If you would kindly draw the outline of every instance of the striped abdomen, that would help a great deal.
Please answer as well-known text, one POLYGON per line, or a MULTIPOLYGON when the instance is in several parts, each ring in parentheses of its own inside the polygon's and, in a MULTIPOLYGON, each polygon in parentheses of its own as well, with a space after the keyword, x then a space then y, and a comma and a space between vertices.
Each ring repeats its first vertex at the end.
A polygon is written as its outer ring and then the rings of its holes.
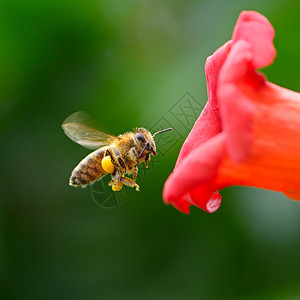
POLYGON ((69 184, 73 186, 79 186, 84 187, 89 184, 95 182, 93 181, 99 180, 102 176, 106 174, 102 167, 101 162, 104 156, 105 150, 105 148, 101 148, 93 152, 83 159, 76 167, 73 171, 70 178, 69 184))

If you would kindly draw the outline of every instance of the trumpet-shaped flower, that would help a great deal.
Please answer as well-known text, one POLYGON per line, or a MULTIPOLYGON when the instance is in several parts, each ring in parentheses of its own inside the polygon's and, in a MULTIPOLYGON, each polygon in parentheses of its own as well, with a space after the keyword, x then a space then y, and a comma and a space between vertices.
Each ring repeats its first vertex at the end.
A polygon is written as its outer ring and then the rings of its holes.
POLYGON ((268 20, 259 13, 251 11, 245 11, 240 14, 233 33, 232 40, 226 43, 207 59, 205 70, 207 80, 208 100, 202 112, 183 145, 175 167, 165 184, 163 195, 165 203, 172 204, 183 213, 189 213, 190 205, 194 205, 208 212, 215 212, 221 204, 221 196, 217 191, 232 185, 240 185, 257 187, 282 192, 291 199, 300 200, 300 94, 268 82, 257 70, 272 63, 277 53, 273 45, 274 31, 268 20))

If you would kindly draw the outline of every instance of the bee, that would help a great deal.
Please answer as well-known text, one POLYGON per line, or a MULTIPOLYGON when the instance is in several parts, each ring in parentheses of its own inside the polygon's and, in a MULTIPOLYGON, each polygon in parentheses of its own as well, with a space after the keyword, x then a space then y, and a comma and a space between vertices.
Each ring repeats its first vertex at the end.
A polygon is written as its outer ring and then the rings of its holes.
POLYGON ((62 127, 65 133, 70 139, 88 149, 96 150, 87 156, 76 166, 71 175, 69 182, 70 185, 76 187, 85 187, 101 179, 107 174, 111 173, 111 180, 109 184, 114 192, 122 189, 123 184, 130 187, 135 187, 136 191, 139 191, 139 186, 136 182, 138 171, 138 164, 144 162, 147 169, 151 155, 157 156, 154 137, 159 134, 173 129, 169 128, 157 132, 152 135, 149 131, 144 128, 138 128, 133 132, 127 132, 116 137, 102 132, 95 129, 89 124, 87 115, 81 112, 78 112, 68 117, 63 123, 62 127), (133 179, 125 176, 127 174, 133 174, 133 179))

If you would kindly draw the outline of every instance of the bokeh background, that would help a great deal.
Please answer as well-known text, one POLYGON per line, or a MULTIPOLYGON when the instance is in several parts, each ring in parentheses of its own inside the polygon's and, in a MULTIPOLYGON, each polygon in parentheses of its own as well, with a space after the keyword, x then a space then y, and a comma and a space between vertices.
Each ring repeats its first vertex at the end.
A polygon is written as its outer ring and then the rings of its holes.
POLYGON ((170 108, 188 92, 203 105, 206 101, 205 60, 218 47, 230 38, 238 15, 243 10, 258 10, 270 20, 276 31, 275 43, 278 53, 275 63, 264 70, 269 80, 284 87, 299 91, 300 50, 300 1, 282 0, 204 0, 171 1, 117 0, 112 1, 90 0, 24 0, 12 1, 0 0, 0 141, 1 149, 0 196, 0 247, 1 299, 300 299, 300 204, 273 192, 243 187, 232 187, 223 191, 223 204, 215 214, 208 214, 194 207, 189 216, 163 204, 161 196, 164 182, 174 166, 179 150, 188 132, 170 113, 170 108), (159 162, 141 176, 141 192, 129 191, 121 205, 114 209, 102 208, 92 200, 90 189, 76 189, 68 186, 70 173, 74 167, 89 151, 74 143, 65 136, 60 126, 67 116, 78 110, 85 111, 98 121, 104 131, 116 135, 140 125, 150 129, 162 117, 176 128, 169 136, 174 143, 167 152, 153 159, 159 162))

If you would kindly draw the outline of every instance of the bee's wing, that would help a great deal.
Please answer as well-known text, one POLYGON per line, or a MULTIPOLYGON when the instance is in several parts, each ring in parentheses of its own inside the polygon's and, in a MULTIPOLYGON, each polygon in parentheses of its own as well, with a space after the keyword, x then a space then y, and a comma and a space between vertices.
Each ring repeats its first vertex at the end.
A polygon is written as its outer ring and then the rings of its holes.
POLYGON ((63 123, 62 127, 65 133, 70 139, 86 148, 91 149, 97 149, 104 146, 108 146, 118 138, 99 131, 90 126, 91 121, 85 113, 81 112, 77 112, 68 117, 63 123))

